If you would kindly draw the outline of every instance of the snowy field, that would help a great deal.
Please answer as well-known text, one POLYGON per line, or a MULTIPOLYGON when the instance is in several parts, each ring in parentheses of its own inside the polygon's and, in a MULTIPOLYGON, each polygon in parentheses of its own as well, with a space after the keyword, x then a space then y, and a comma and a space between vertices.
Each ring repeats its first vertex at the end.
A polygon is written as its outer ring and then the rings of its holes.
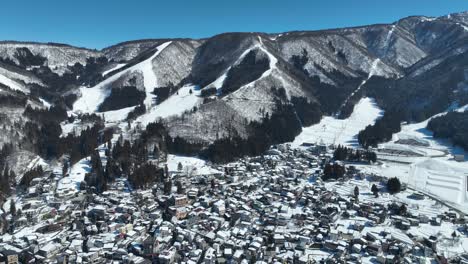
POLYGON ((66 176, 60 179, 57 185, 57 193, 60 194, 73 193, 80 189, 80 182, 84 181, 85 174, 91 172, 90 160, 88 157, 81 160, 72 166, 69 172, 69 176, 66 176))
MULTIPOLYGON (((378 157, 381 162, 375 165, 357 165, 363 170, 369 173, 373 173, 387 177, 397 177, 404 183, 410 187, 422 192, 436 197, 441 200, 462 211, 468 213, 468 193, 467 189, 468 185, 467 181, 468 173, 468 162, 458 162, 454 160, 453 155, 458 154, 468 156, 468 154, 461 147, 455 146, 448 140, 444 139, 434 139, 431 131, 426 128, 430 119, 419 123, 404 125, 399 133, 395 134, 390 142, 380 144, 378 150, 378 157), (402 145, 402 141, 407 143, 402 145)), ((467 106, 453 107, 452 110, 459 111, 465 111, 467 106)), ((446 114, 442 113, 435 116, 446 114)))
POLYGON ((194 86, 184 86, 178 90, 178 93, 172 95, 167 99, 160 104, 152 107, 147 113, 139 117, 136 121, 140 123, 145 126, 150 123, 155 121, 159 118, 166 118, 172 116, 176 116, 188 111, 192 110, 193 108, 201 103, 202 99, 196 95, 200 92, 194 90, 194 86), (189 92, 192 91, 192 93, 189 92))
MULTIPOLYGON (((430 119, 419 123, 404 125, 399 133, 395 134, 390 142, 380 144, 377 153, 379 162, 373 165, 366 165, 360 164, 354 165, 364 172, 383 176, 388 178, 397 177, 411 188, 433 196, 458 209, 468 212, 468 194, 467 190, 468 162, 458 162, 453 159, 454 154, 468 155, 462 148, 453 145, 450 141, 443 139, 433 139, 431 131, 426 128, 430 119)), ((324 117, 319 124, 304 128, 301 134, 297 136, 292 144, 293 148, 299 146, 304 142, 354 146, 358 146, 357 134, 368 125, 372 124, 383 115, 383 111, 379 109, 371 98, 363 98, 355 107, 353 112, 349 118, 342 120, 331 117, 324 117)), ((457 107, 453 106, 451 110, 460 111, 466 111, 467 106, 457 107)), ((446 112, 436 115, 441 116, 446 112)))
POLYGON ((220 172, 208 165, 205 160, 199 159, 200 158, 182 156, 169 154, 167 160, 168 169, 170 173, 178 173, 178 164, 180 163, 182 166, 182 171, 188 175, 212 174, 216 173, 220 173, 220 172))
POLYGON ((303 131, 295 139, 291 145, 295 147, 299 146, 303 143, 324 143, 328 145, 332 144, 339 145, 337 144, 352 146, 358 146, 357 137, 358 133, 367 126, 375 123, 375 121, 383 115, 383 111, 378 107, 372 98, 362 98, 355 106, 352 114, 346 119, 339 119, 329 116, 323 117, 320 123, 307 127, 303 128, 303 131))

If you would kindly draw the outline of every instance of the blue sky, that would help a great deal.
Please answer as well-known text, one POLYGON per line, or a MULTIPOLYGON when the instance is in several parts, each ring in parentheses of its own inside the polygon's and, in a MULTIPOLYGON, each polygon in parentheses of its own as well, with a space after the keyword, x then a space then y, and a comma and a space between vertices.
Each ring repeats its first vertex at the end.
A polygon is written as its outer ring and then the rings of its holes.
POLYGON ((11 40, 67 43, 73 45, 99 49, 122 41, 146 38, 166 38, 181 37, 202 38, 225 32, 242 31, 280 32, 294 30, 312 30, 379 23, 389 23, 406 16, 417 15, 437 16, 468 10, 468 0, 395 0, 391 1, 367 0, 235 0, 228 1, 220 0, 168 0, 164 1, 150 0, 24 0, 3 0, 1 5, 0 26, 0 40, 11 40))

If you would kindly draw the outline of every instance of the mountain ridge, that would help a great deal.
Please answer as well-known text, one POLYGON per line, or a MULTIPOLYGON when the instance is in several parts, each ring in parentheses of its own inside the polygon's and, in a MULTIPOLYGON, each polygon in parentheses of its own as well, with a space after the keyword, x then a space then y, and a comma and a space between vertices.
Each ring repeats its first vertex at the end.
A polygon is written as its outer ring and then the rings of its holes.
MULTIPOLYGON (((221 33, 208 38, 196 39, 187 38, 134 40, 118 43, 99 50, 78 48, 65 44, 36 44, 29 42, 0 42, 0 83, 14 85, 15 93, 7 87, 0 87, 0 92, 12 98, 23 92, 22 100, 13 100, 15 116, 20 123, 18 149, 27 146, 34 154, 36 146, 27 144, 28 122, 34 122, 33 115, 47 115, 26 109, 29 104, 44 109, 55 107, 54 111, 65 111, 67 118, 58 120, 62 138, 68 133, 76 135, 89 126, 89 120, 100 120, 103 126, 135 139, 145 134, 145 125, 157 123, 164 127, 164 132, 158 131, 178 144, 168 143, 167 150, 184 154, 194 154, 210 151, 219 155, 216 145, 228 149, 226 139, 243 150, 235 155, 254 154, 272 144, 292 141, 302 128, 318 123, 324 115, 345 118, 351 114, 355 105, 361 98, 372 97, 387 114, 403 111, 399 121, 418 121, 443 111, 453 102, 464 103, 468 97, 465 91, 456 87, 467 66, 463 59, 468 50, 468 27, 465 28, 467 12, 442 17, 410 16, 391 23, 311 31, 292 31, 280 33, 238 32, 221 33), (29 98, 25 104, 17 104, 25 98, 29 98), (249 150, 248 144, 256 146, 249 150), (453 67, 440 67, 453 64, 453 67)), ((0 143, 9 142, 5 137, 0 143)), ((215 157, 220 160, 227 157, 215 157)))

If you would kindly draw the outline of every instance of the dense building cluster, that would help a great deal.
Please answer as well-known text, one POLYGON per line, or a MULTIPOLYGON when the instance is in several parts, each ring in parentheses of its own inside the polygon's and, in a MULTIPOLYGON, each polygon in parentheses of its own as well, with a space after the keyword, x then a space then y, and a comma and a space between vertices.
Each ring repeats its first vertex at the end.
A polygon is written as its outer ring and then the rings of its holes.
POLYGON ((233 163, 201 169, 181 163, 168 168, 164 161, 156 163, 170 175, 165 183, 156 183, 150 188, 136 190, 125 176, 108 183, 108 189, 98 194, 85 185, 65 189, 59 186, 63 171, 59 168, 31 180, 29 189, 4 203, 0 249, 0 262, 9 263, 109 263, 113 261, 124 263, 393 263, 422 263, 429 259, 439 261, 468 259, 463 254, 467 245, 465 216, 419 193, 404 189, 395 195, 387 192, 387 180, 377 175, 366 175, 350 164, 337 164, 345 169, 340 177, 323 180, 324 168, 334 161, 332 152, 323 146, 311 146, 292 149, 287 145, 278 145, 261 156, 241 159, 233 163))

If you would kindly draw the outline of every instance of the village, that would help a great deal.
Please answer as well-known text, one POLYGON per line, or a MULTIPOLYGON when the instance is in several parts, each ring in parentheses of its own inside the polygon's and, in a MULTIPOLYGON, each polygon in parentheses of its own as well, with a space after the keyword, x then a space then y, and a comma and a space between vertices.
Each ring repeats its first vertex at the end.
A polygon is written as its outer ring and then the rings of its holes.
POLYGON ((0 263, 259 263, 468 263, 468 227, 465 215, 429 197, 403 186, 397 192, 390 194, 387 187, 388 179, 378 175, 363 173, 351 163, 336 162, 333 158, 333 151, 325 146, 312 144, 294 148, 288 144, 273 146, 263 156, 246 158, 224 165, 208 165, 209 169, 189 165, 181 158, 172 162, 168 168, 173 185, 157 185, 145 190, 133 190, 126 178, 118 178, 100 195, 83 186, 75 190, 59 187, 62 176, 60 170, 49 171, 43 178, 34 178, 28 190, 3 205, 4 217, 0 247, 0 263), (347 168, 340 177, 324 180, 324 171, 328 163, 347 168))

